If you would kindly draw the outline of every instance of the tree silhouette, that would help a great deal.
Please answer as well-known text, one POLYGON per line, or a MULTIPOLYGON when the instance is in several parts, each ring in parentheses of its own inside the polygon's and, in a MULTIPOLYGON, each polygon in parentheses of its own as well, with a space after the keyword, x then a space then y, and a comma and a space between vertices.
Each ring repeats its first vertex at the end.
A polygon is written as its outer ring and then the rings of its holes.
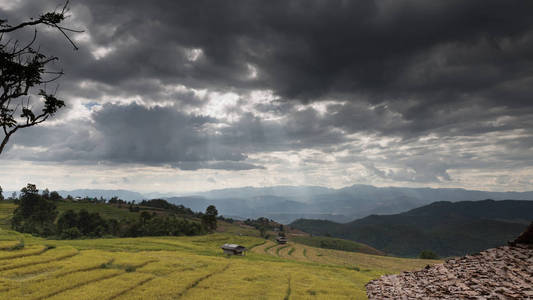
POLYGON ((43 236, 48 236, 54 233, 55 229, 55 225, 53 223, 57 215, 57 212, 55 204, 43 198, 38 192, 36 185, 27 183, 27 186, 21 189, 20 204, 14 211, 12 221, 11 219, 12 228, 18 231, 35 234, 43 236))
POLYGON ((207 208, 205 213, 202 217, 202 222, 205 227, 210 231, 215 230, 217 227, 217 220, 216 218, 218 214, 218 212, 215 206, 210 204, 207 208))
POLYGON ((79 33, 83 31, 66 28, 60 25, 68 15, 68 0, 60 11, 48 12, 34 19, 15 25, 10 25, 6 19, 0 19, 0 123, 4 136, 0 144, 0 154, 2 153, 11 136, 20 129, 30 127, 41 123, 45 121, 65 105, 64 101, 55 97, 56 91, 47 92, 46 84, 54 81, 63 75, 63 70, 52 71, 49 65, 59 58, 43 54, 38 47, 33 46, 37 39, 37 26, 42 24, 56 29, 66 37, 76 51, 78 48, 65 32, 79 33), (23 45, 17 40, 13 40, 5 36, 26 27, 34 27, 34 33, 31 41, 23 45), (40 87, 36 92, 40 97, 38 105, 31 105, 30 96, 35 87, 40 87))

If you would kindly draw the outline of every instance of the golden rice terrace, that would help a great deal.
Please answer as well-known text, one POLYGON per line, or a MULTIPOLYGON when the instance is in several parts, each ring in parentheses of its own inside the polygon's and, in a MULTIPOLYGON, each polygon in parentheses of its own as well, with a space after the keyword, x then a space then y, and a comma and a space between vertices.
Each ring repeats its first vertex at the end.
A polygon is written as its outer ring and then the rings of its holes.
POLYGON ((0 299, 238 299, 366 299, 365 283, 382 275, 420 268, 428 261, 377 256, 365 254, 320 249, 289 242, 283 248, 269 241, 256 237, 219 233, 204 236, 186 237, 116 238, 60 241, 40 239, 0 228, 0 299), (219 247, 228 242, 241 244, 252 250, 244 256, 225 256, 219 247))

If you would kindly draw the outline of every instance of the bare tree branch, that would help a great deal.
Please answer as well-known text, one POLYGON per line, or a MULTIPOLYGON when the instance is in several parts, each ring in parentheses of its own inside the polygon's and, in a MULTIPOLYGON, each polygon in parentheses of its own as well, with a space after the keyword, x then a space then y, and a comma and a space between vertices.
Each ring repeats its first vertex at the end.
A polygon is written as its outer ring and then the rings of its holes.
POLYGON ((54 56, 49 56, 42 53, 39 47, 35 50, 33 46, 37 39, 37 32, 36 27, 32 39, 27 43, 21 46, 18 40, 13 41, 9 39, 4 42, 4 34, 16 31, 25 27, 37 26, 41 24, 55 28, 71 43, 75 50, 79 49, 66 32, 79 33, 84 31, 67 28, 61 25, 67 16, 69 1, 67 0, 60 11, 48 12, 35 19, 12 26, 7 24, 7 20, 0 20, 0 122, 4 136, 0 144, 0 155, 3 151, 11 136, 20 129, 37 125, 46 121, 65 105, 64 101, 56 98, 57 86, 53 93, 46 92, 47 83, 54 82, 64 74, 62 70, 58 71, 47 70, 47 66, 58 58, 54 56), (39 111, 30 105, 30 97, 32 89, 41 86, 38 93, 42 106, 39 111), (28 95, 27 102, 22 98, 28 95))

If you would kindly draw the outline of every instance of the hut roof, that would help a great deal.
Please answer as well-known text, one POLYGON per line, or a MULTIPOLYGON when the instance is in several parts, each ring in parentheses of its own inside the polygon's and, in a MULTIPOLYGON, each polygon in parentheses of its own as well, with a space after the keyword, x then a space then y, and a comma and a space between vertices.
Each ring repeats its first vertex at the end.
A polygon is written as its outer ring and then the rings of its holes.
POLYGON ((239 251, 247 250, 246 247, 240 245, 234 244, 224 244, 221 248, 225 250, 241 250, 239 251))

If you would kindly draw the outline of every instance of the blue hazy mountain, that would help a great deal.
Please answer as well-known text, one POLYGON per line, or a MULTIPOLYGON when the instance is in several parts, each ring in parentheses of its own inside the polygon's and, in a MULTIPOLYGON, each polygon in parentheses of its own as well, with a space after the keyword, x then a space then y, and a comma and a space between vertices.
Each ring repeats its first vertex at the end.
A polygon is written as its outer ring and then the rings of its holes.
POLYGON ((243 218, 252 218, 260 216, 268 217, 283 223, 288 223, 299 218, 322 219, 340 222, 346 222, 374 214, 392 214, 402 212, 438 201, 448 201, 455 202, 459 201, 493 199, 498 200, 510 199, 521 200, 533 200, 533 192, 493 192, 459 189, 408 188, 398 187, 377 187, 366 185, 354 185, 349 187, 336 189, 313 186, 278 186, 262 188, 251 187, 224 189, 192 194, 185 197, 169 197, 168 200, 176 204, 182 204, 195 210, 201 211, 211 204, 215 205, 222 215, 243 218))

